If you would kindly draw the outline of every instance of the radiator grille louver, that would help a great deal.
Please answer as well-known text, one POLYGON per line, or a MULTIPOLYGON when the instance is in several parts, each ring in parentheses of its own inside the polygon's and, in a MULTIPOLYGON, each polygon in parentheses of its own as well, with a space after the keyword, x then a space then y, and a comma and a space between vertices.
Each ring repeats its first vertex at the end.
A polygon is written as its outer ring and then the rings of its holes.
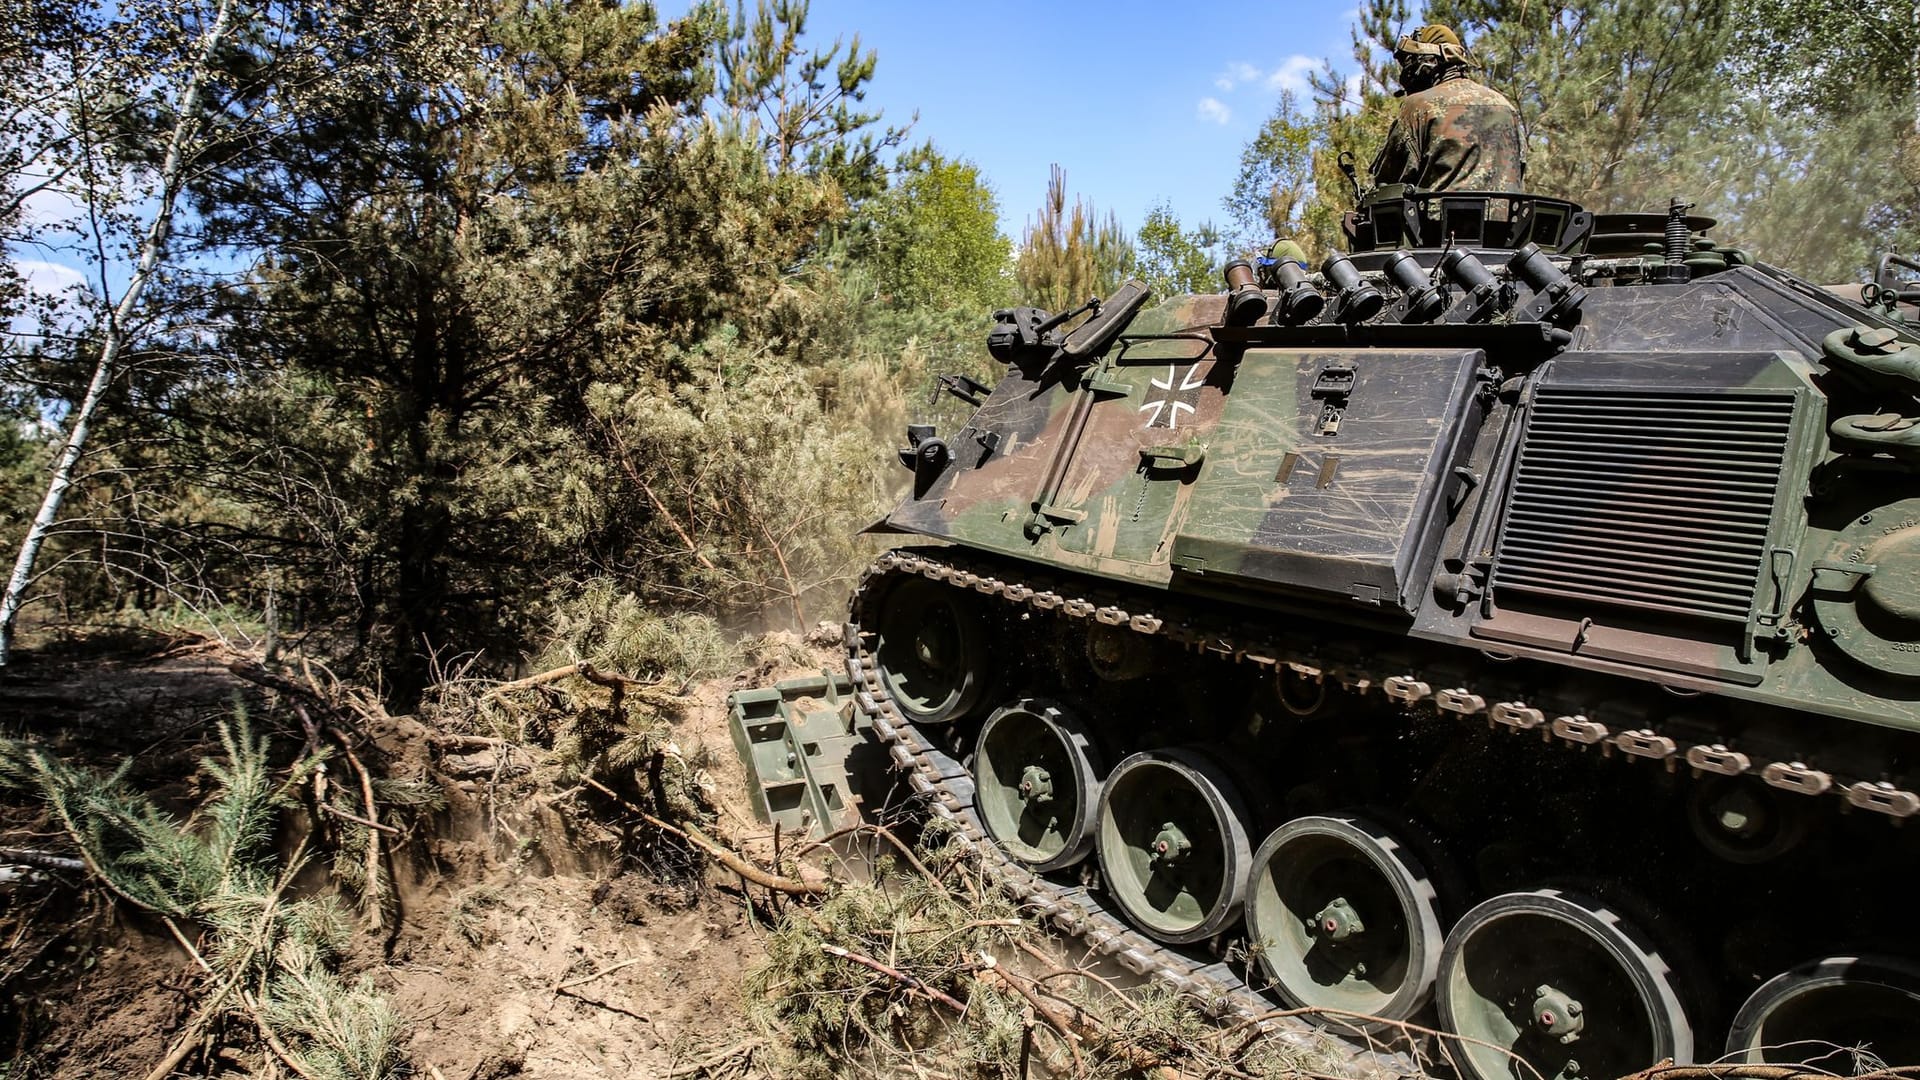
POLYGON ((1653 393, 1547 386, 1539 389, 1532 407, 1496 563, 1496 587, 1539 595, 1743 623, 1750 618, 1792 423, 1794 397, 1753 393, 1653 393))

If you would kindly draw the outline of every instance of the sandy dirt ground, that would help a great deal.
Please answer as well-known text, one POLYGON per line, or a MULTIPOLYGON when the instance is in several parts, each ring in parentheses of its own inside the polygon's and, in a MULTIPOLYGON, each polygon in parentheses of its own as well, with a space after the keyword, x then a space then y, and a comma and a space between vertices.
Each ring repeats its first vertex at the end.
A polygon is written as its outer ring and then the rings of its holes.
MULTIPOLYGON (((762 952, 765 913, 753 913, 730 874, 675 880, 611 858, 606 836, 583 835, 487 799, 486 782, 443 777, 450 803, 429 828, 416 827, 391 861, 399 893, 397 929, 363 930, 344 971, 371 979, 404 1018, 416 1074, 436 1080, 691 1075, 729 1054, 756 1073, 760 1062, 740 1056, 759 1039, 745 1012, 741 983, 762 952)), ((191 958, 151 920, 111 902, 80 875, 53 874, 36 882, 0 885, 0 1006, 0 1077, 141 1077, 163 1054, 195 1005, 191 958)), ((214 726, 242 700, 271 724, 273 711, 262 690, 231 675, 221 649, 162 645, 137 656, 80 654, 40 658, 0 684, 0 735, 40 740, 102 768, 130 760, 134 783, 183 811, 205 794, 195 763, 211 751, 214 726)), ((764 852, 769 839, 752 819, 727 729, 727 693, 777 678, 814 673, 833 659, 823 651, 808 665, 750 671, 694 686, 672 738, 690 756, 704 747, 727 840, 764 852)), ((31 794, 0 789, 0 847, 71 851, 63 836, 31 794)), ((230 1045, 194 1067, 196 1075, 246 1075, 263 1062, 244 1031, 218 1041, 230 1045)), ((404 717, 374 736, 398 771, 419 770, 407 747, 422 731, 404 717)))

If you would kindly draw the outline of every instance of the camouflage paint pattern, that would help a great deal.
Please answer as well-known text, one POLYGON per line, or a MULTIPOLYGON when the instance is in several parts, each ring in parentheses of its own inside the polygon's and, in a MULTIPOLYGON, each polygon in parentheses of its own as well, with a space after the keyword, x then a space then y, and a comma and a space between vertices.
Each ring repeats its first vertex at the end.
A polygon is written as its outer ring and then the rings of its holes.
POLYGON ((1374 185, 1405 184, 1429 191, 1446 190, 1499 191, 1520 190, 1524 165, 1524 151, 1517 110, 1504 95, 1461 74, 1425 90, 1405 96, 1382 149, 1370 167, 1374 185))
POLYGON ((888 521, 897 529, 948 538, 974 546, 1045 559, 1100 575, 1164 585, 1168 581, 1172 530, 1187 514, 1199 462, 1181 458, 1202 450, 1226 403, 1231 366, 1219 366, 1209 328, 1221 320, 1224 296, 1185 296, 1140 313, 1128 330, 1131 339, 1070 380, 1030 379, 1014 369, 964 430, 948 441, 963 462, 976 432, 993 431, 1001 437, 998 449, 976 470, 948 470, 923 499, 903 505, 888 521))
POLYGON ((1430 518, 1445 469, 1456 463, 1462 432, 1478 425, 1475 375, 1486 359, 1479 350, 1253 349, 1238 360, 1235 393, 1225 410, 1198 482, 1205 496, 1181 526, 1173 552, 1181 570, 1269 585, 1335 592, 1356 603, 1411 610, 1419 556, 1431 557, 1438 522, 1430 518), (1330 371, 1352 373, 1352 388, 1341 405, 1337 431, 1324 420, 1331 398, 1316 389, 1330 371))
POLYGON ((1822 337, 1867 315, 1763 268, 1734 268, 1684 285, 1593 289, 1571 348, 1543 362, 1502 351, 1499 325, 1474 349, 1456 332, 1445 347, 1410 347, 1405 326, 1375 344, 1327 345, 1326 327, 1259 327, 1250 335, 1223 333, 1224 295, 1178 297, 1140 312, 1120 342, 1086 363, 1016 363, 964 429, 945 437, 954 459, 920 496, 903 501, 881 527, 1152 589, 1200 592, 1297 618, 1364 624, 1410 638, 1514 655, 1820 715, 1920 731, 1920 677, 1903 674, 1906 656, 1920 654, 1920 621, 1845 570, 1871 548, 1889 582, 1920 576, 1920 528, 1907 513, 1881 525, 1875 509, 1920 497, 1914 471, 1828 445, 1829 410, 1857 411, 1882 390, 1852 386, 1821 357, 1822 337), (1573 508, 1542 542, 1552 561, 1525 588, 1501 567, 1516 557, 1505 524, 1518 499, 1513 473, 1527 451, 1532 397, 1549 387, 1600 398, 1597 426, 1576 430, 1570 452, 1584 464, 1565 480, 1573 508), (1732 394, 1777 398, 1786 418, 1764 452, 1688 433, 1686 416, 1732 394), (1758 538, 1728 556, 1713 487, 1729 474, 1731 490, 1754 490, 1758 538), (1717 620, 1679 613, 1705 580, 1737 614, 1717 620), (1476 565, 1480 590, 1461 602, 1443 582, 1476 565), (1321 392, 1329 368, 1352 370, 1344 398, 1321 392), (1684 455, 1697 443, 1704 465, 1684 455))

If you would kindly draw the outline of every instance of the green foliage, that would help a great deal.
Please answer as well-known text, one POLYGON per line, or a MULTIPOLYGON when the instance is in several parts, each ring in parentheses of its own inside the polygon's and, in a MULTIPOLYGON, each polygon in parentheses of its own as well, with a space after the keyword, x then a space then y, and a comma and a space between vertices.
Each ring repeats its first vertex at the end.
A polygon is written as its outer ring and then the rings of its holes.
POLYGON ((1092 296, 1108 296, 1133 273, 1136 258, 1130 239, 1111 211, 1102 220, 1089 202, 1076 198, 1069 210, 1064 171, 1055 165, 1037 220, 1028 225, 1014 268, 1021 302, 1057 312, 1079 306, 1092 296))
MULTIPOLYGON (((398 706, 414 702, 442 654, 455 650, 498 672, 533 651, 568 583, 599 579, 661 617, 697 609, 736 627, 767 619, 799 629, 835 609, 872 543, 852 537, 895 493, 886 453, 931 370, 977 369, 987 311, 1008 296, 1007 247, 979 170, 925 148, 905 156, 889 191, 879 156, 903 137, 859 104, 877 60, 856 41, 816 50, 805 37, 806 4, 700 5, 668 23, 648 4, 515 0, 485 8, 435 3, 263 8, 219 50, 199 131, 210 155, 184 191, 197 215, 173 251, 216 251, 240 276, 156 280, 132 362, 111 389, 43 590, 78 608, 272 602, 294 632, 322 628, 398 706), (325 38, 328 49, 293 56, 284 43, 325 38)), ((10 369, 46 388, 22 404, 80 393, 97 352, 88 341, 10 369)), ((135 5, 177 54, 213 8, 184 0, 135 5)), ((115 137, 128 154, 154 156, 165 120, 156 113, 115 137)), ((44 449, 31 441, 0 446, 0 496, 44 449)))
POLYGON ((637 678, 687 681, 715 676, 728 669, 738 659, 734 648, 711 617, 689 612, 662 614, 607 578, 593 578, 555 599, 547 647, 532 663, 540 671, 584 659, 602 670, 624 673, 637 678))
POLYGON ((101 882, 125 900, 166 919, 195 921, 208 929, 200 948, 212 989, 205 1010, 247 1010, 300 1074, 322 1080, 385 1080, 405 1075, 407 1067, 399 1049, 405 1030, 398 1016, 367 978, 349 985, 332 970, 350 935, 350 923, 338 903, 326 895, 287 901, 282 894, 302 865, 299 859, 276 869, 275 832, 280 811, 318 761, 300 760, 279 780, 270 766, 268 740, 253 737, 243 714, 219 729, 224 756, 201 761, 201 769, 215 784, 214 793, 187 823, 177 820, 127 784, 125 768, 103 777, 73 766, 46 750, 0 739, 0 784, 37 789, 101 882))
POLYGON ((429 652, 455 640, 499 665, 529 649, 541 599, 560 582, 605 576, 652 605, 703 607, 742 620, 769 606, 802 625, 811 606, 833 606, 855 556, 846 538, 875 500, 860 482, 876 448, 832 421, 822 394, 836 379, 797 356, 814 337, 819 298, 796 273, 824 227, 843 216, 866 115, 848 110, 871 71, 871 56, 827 65, 797 46, 805 5, 775 4, 728 32, 708 7, 661 27, 648 9, 556 2, 511 7, 488 31, 496 60, 454 80, 404 83, 361 102, 348 127, 304 130, 217 209, 222 227, 276 252, 249 283, 222 301, 244 377, 204 392, 200 475, 244 502, 299 573, 286 583, 315 614, 351 619, 365 660, 403 705, 427 683, 429 652), (763 124, 759 107, 808 87, 822 112, 763 124), (288 211, 322 191, 332 214, 288 211), (732 66, 716 77, 714 49, 732 66), (833 90, 814 87, 832 69, 833 90))
POLYGON ((908 310, 960 309, 985 312, 1009 302, 1011 289, 1011 243, 999 232, 997 201, 975 164, 945 157, 929 143, 901 156, 889 189, 860 207, 860 225, 870 231, 872 252, 868 257, 879 289, 895 307, 908 310))
POLYGON ((1388 74, 1375 53, 1369 33, 1389 33, 1407 18, 1403 8, 1384 1, 1361 13, 1361 22, 1354 30, 1354 58, 1361 71, 1353 83, 1341 78, 1330 65, 1310 77, 1310 107, 1303 107, 1291 92, 1284 92, 1257 134, 1243 149, 1234 185, 1224 203, 1235 224, 1234 246, 1243 253, 1264 252, 1275 239, 1292 239, 1314 260, 1344 245, 1339 226, 1343 215, 1356 207, 1354 184, 1339 167, 1342 154, 1349 155, 1362 173, 1382 144, 1392 120, 1395 100, 1388 95, 1388 74))
POLYGON ((1920 94, 1920 21, 1899 5, 1860 5, 1834 0, 1743 0, 1736 29, 1734 63, 1747 81, 1763 86, 1784 105, 1809 107, 1832 118, 1859 111, 1863 105, 1876 102, 1904 109, 1906 116, 1915 119, 1916 94, 1920 94))
POLYGON ((1911 252, 1920 248, 1920 20, 1898 5, 1856 6, 1829 0, 1745 0, 1729 62, 1752 98, 1765 101, 1800 145, 1762 163, 1774 189, 1784 180, 1796 198, 1765 217, 1770 238, 1753 242, 1761 250, 1792 266, 1823 266, 1817 245, 1826 238, 1805 226, 1808 221, 1851 220, 1865 236, 1843 236, 1843 252, 1824 260, 1829 281, 1866 268, 1866 242, 1878 249, 1911 252), (1826 183, 1796 183, 1795 169, 1809 168, 1826 183), (1814 248, 1809 251, 1793 250, 1796 243, 1814 248))
POLYGON ((1243 250, 1263 250, 1275 237, 1297 237, 1306 230, 1302 219, 1314 195, 1313 155, 1320 132, 1309 116, 1302 114, 1292 91, 1283 91, 1273 110, 1253 139, 1243 148, 1232 191, 1223 202, 1237 230, 1236 243, 1243 250))
POLYGON ((1222 240, 1219 230, 1210 223, 1205 223, 1192 230, 1184 229, 1171 207, 1163 203, 1151 208, 1135 239, 1136 271, 1155 296, 1162 298, 1191 293, 1214 292, 1221 288, 1217 275, 1223 262, 1218 253, 1222 240))
POLYGON ((660 601, 672 600, 669 588, 696 599, 709 611, 739 614, 761 612, 796 631, 806 629, 814 615, 837 607, 864 554, 852 534, 876 513, 887 493, 869 484, 878 454, 867 433, 839 424, 807 369, 767 357, 745 342, 720 337, 690 355, 709 371, 675 388, 651 381, 630 387, 597 386, 589 405, 594 433, 627 486, 632 518, 646 525, 627 534, 621 561, 648 567, 643 584, 660 601))
POLYGON ((287 958, 272 979, 261 1004, 261 1021, 279 1033, 291 1059, 303 1074, 319 1080, 384 1080, 415 1075, 398 1048, 406 1032, 405 1023, 367 975, 349 985, 314 961, 296 954, 287 958))
POLYGON ((34 427, 30 406, 23 395, 6 393, 0 385, 0 524, 0 550, 13 550, 21 539, 19 532, 33 512, 33 503, 39 496, 49 449, 34 427))
POLYGON ((755 0, 755 12, 749 19, 742 0, 718 49, 719 101, 737 118, 751 118, 772 169, 778 173, 797 171, 833 180, 844 194, 857 199, 877 193, 885 181, 881 152, 901 143, 907 130, 900 127, 873 128, 881 116, 858 108, 877 67, 877 56, 872 50, 862 52, 857 34, 849 44, 837 39, 827 49, 809 50, 801 46, 810 4, 805 0, 755 0))
MULTIPOLYGON (((23 19, 9 19, 11 46, 27 46, 24 59, 10 48, 0 66, 5 134, 19 141, 0 154, 0 226, 17 220, 22 198, 40 191, 48 196, 26 233, 6 237, 97 265, 99 271, 39 314, 40 329, 85 328, 74 340, 50 334, 46 350, 14 355, 0 375, 7 391, 28 387, 34 406, 62 417, 62 451, 56 456, 0 601, 0 665, 48 538, 62 531, 99 544, 102 565, 117 562, 116 538, 136 537, 135 558, 164 566, 188 546, 146 543, 148 518, 123 528, 126 511, 103 520, 60 519, 75 480, 96 487, 102 475, 121 482, 136 465, 82 467, 103 421, 116 421, 149 446, 171 439, 168 396, 209 377, 205 360, 209 335, 196 318, 205 290, 179 267, 195 260, 228 261, 216 214, 196 230, 179 215, 189 186, 216 187, 247 175, 287 131, 326 119, 368 87, 389 85, 399 73, 461 64, 469 35, 442 33, 466 20, 463 0, 365 0, 349 5, 319 6, 275 0, 56 0, 23 19)), ((85 542, 57 552, 65 562, 91 550, 85 542)), ((154 576, 171 589, 171 567, 154 576)))
POLYGON ((286 803, 285 786, 273 783, 268 772, 266 739, 253 739, 243 715, 219 730, 227 759, 202 761, 202 767, 220 786, 200 811, 197 831, 159 808, 125 782, 129 765, 103 778, 81 769, 42 749, 0 739, 0 774, 13 786, 37 788, 57 821, 74 840, 89 865, 122 897, 149 911, 176 918, 199 918, 224 908, 237 896, 259 893, 267 881, 262 864, 268 858, 276 814, 286 803))

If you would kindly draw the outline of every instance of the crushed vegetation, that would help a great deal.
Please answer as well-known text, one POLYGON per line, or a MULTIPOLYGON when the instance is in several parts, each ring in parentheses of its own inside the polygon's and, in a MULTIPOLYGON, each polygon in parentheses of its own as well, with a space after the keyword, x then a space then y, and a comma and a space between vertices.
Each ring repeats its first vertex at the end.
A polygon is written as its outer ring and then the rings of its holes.
POLYGON ((1283 1077, 1352 1075, 1349 1053, 1328 1040, 1287 1038, 1256 1026, 1225 1029, 1207 1017, 1204 1004, 1157 984, 1125 985, 1093 966, 1068 963, 1054 940, 983 875, 977 855, 946 830, 930 826, 911 851, 884 827, 866 826, 855 832, 867 840, 875 872, 869 877, 851 874, 818 906, 788 906, 768 940, 766 959, 746 979, 754 1016, 775 1051, 775 1076, 829 1077, 864 1072, 992 1077, 1063 1076, 1194 1076, 1283 1077))
MULTIPOLYGON (((465 954, 519 932, 541 937, 540 905, 528 906, 522 881, 556 872, 584 878, 580 902, 588 917, 610 891, 642 922, 654 911, 690 911, 710 897, 697 838, 714 829, 718 814, 704 745, 681 751, 672 725, 684 718, 692 676, 739 661, 725 641, 684 620, 644 620, 628 605, 613 605, 634 623, 591 635, 616 647, 610 660, 643 665, 650 679, 604 673, 590 660, 508 683, 448 675, 416 716, 391 716, 374 693, 305 658, 274 666, 208 638, 195 647, 198 677, 245 693, 218 721, 168 710, 143 691, 150 731, 114 731, 147 748, 115 757, 84 731, 99 669, 83 662, 81 682, 39 695, 75 711, 48 725, 15 726, 0 743, 0 804, 8 807, 6 845, 29 834, 51 851, 0 849, 28 893, 0 892, 0 912, 22 936, 60 912, 61 896, 93 892, 110 897, 127 929, 114 932, 111 913, 93 912, 88 934, 49 933, 39 948, 73 960, 5 972, 14 995, 32 978, 83 979, 119 938, 134 952, 177 951, 191 966, 177 983, 99 988, 115 998, 186 991, 184 1014, 161 1008, 166 1050, 133 1069, 101 1063, 99 1075, 165 1077, 245 1060, 250 1071, 320 1080, 377 1080, 437 1073, 407 1052, 416 1034, 382 986, 421 936, 437 939, 436 948, 465 954), (171 776, 152 748, 174 739, 205 740, 211 728, 218 747, 171 776), (648 805, 664 827, 610 825, 616 805, 648 805), (413 907, 433 913, 439 931, 423 936, 413 907), (436 904, 422 889, 449 894, 436 904)), ((0 1052, 0 1076, 67 1075, 86 1039, 50 1028, 61 1009, 16 998, 0 1015, 14 1053, 0 1052)), ((510 1045, 494 1055, 504 1062, 525 1051, 510 1045)))
MULTIPOLYGON (((369 979, 347 982, 333 966, 348 945, 350 916, 331 895, 289 896, 289 889, 307 863, 311 834, 300 839, 291 858, 279 859, 275 846, 282 811, 295 804, 298 791, 321 778, 330 751, 315 746, 279 771, 269 766, 269 739, 254 736, 243 712, 218 729, 224 755, 201 761, 201 769, 216 788, 194 815, 182 822, 127 785, 124 768, 105 776, 70 765, 45 750, 0 740, 0 784, 37 791, 95 878, 122 901, 162 922, 203 973, 199 1004, 168 1052, 146 1075, 158 1080, 181 1066, 225 1019, 243 1016, 284 1066, 308 1080, 382 1080, 403 1075, 400 1020, 369 979)), ((333 865, 364 899, 367 912, 378 912, 384 891, 375 855, 372 872, 356 869, 356 844, 333 847, 333 865)), ((374 828, 356 822, 340 833, 365 833, 357 848, 375 852, 374 828)))
MULTIPOLYGON (((6 1018, 16 1046, 0 1076, 145 1076, 234 1072, 321 1080, 657 1074, 672 1077, 1356 1077, 1383 1075, 1351 1046, 1299 1027, 1304 1009, 1222 1024, 1208 1003, 1072 952, 990 880, 977 852, 946 825, 889 807, 823 842, 781 837, 746 817, 739 767, 724 747, 725 692, 822 665, 839 627, 731 642, 708 620, 653 615, 631 599, 592 585, 556 609, 541 671, 504 682, 447 669, 412 716, 389 715, 374 693, 307 659, 273 665, 210 640, 201 654, 250 696, 201 716, 200 750, 173 783, 156 783, 160 762, 135 756, 103 769, 62 741, 0 740, 0 809, 34 800, 46 852, 0 849, 0 863, 91 884, 114 904, 82 906, 91 927, 113 906, 130 929, 150 925, 168 962, 119 968, 108 1006, 177 994, 177 1007, 130 1014, 158 1035, 136 1066, 72 1071, 84 1039, 39 1058, 32 1023, 6 1018), (672 1008, 679 1030, 668 1036, 660 1018, 672 1008)), ((12 989, 82 977, 112 933, 39 935, 0 975, 12 989), (26 970, 47 955, 75 957, 61 975, 26 970)), ((1446 1048, 1415 1024, 1377 1030, 1373 1045, 1429 1071, 1445 1068, 1446 1048)), ((1736 1066, 1659 1077, 1663 1080, 1742 1076, 1736 1066)))

